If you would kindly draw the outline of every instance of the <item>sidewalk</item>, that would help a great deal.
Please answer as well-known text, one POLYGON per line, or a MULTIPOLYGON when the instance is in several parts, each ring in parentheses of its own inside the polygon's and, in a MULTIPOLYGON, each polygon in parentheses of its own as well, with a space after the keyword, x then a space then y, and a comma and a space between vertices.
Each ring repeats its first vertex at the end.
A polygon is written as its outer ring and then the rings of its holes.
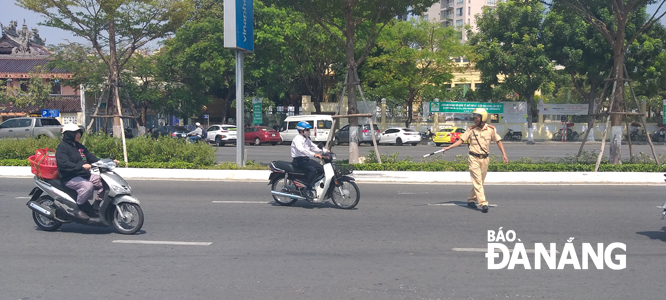
MULTIPOLYGON (((626 184, 633 185, 663 185, 665 176, 661 173, 633 172, 494 172, 489 172, 486 178, 486 184, 494 185, 505 184, 526 185, 549 184, 572 184, 595 185, 603 184, 610 185, 626 184)), ((265 170, 204 170, 182 169, 175 170, 159 169, 120 168, 113 170, 128 180, 195 180, 218 181, 263 181, 267 182, 271 171, 265 170)), ((411 171, 355 171, 352 176, 360 183, 426 183, 471 184, 469 172, 433 172, 411 171)), ((12 167, 0 166, 0 177, 19 178, 30 178, 34 176, 31 172, 30 167, 12 167)))

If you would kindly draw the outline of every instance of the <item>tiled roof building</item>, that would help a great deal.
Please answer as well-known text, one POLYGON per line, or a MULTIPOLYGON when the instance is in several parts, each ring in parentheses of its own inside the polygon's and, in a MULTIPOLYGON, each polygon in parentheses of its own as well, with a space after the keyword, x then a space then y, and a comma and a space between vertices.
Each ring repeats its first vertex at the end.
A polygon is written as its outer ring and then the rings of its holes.
POLYGON ((45 69, 51 59, 51 54, 45 47, 45 41, 40 37, 37 29, 29 30, 26 23, 19 29, 16 21, 11 21, 8 26, 0 25, 2 33, 0 37, 0 80, 4 81, 8 88, 27 90, 27 85, 31 77, 38 76, 51 83, 52 87, 50 104, 45 107, 32 106, 21 108, 13 106, 9 103, 0 103, 0 122, 8 118, 40 113, 42 109, 58 109, 61 113, 60 121, 70 122, 74 121, 80 123, 77 117, 81 111, 80 93, 78 89, 62 85, 60 80, 72 78, 72 74, 65 70, 57 68, 45 69))

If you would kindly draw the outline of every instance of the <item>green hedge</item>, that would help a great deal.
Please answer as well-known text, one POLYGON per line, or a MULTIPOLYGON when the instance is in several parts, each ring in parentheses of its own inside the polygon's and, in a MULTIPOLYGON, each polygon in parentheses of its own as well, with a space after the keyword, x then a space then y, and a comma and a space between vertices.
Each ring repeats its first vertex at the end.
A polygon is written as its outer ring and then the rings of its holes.
MULTIPOLYGON (((355 170, 376 171, 469 171, 467 163, 457 163, 453 162, 445 163, 426 163, 400 162, 398 163, 386 163, 380 165, 376 163, 354 165, 355 170)), ((490 164, 488 168, 489 172, 589 172, 594 171, 595 165, 591 164, 537 163, 528 164, 522 163, 510 163, 509 165, 499 164, 490 164)), ((666 172, 666 165, 658 166, 655 164, 625 164, 619 165, 601 164, 599 168, 600 172, 666 172)))
MULTIPOLYGON (((137 137, 127 140, 127 152, 129 164, 138 163, 185 163, 200 167, 214 166, 216 159, 214 148, 204 143, 190 144, 181 139, 167 138, 154 139, 142 137, 137 137)), ((43 148, 56 149, 61 139, 44 138, 36 139, 8 139, 0 140, 0 160, 27 160, 29 156, 34 155, 36 149, 43 148)), ((83 136, 82 142, 92 153, 101 158, 113 157, 119 160, 123 160, 122 141, 118 138, 114 138, 104 134, 92 134, 83 136)))

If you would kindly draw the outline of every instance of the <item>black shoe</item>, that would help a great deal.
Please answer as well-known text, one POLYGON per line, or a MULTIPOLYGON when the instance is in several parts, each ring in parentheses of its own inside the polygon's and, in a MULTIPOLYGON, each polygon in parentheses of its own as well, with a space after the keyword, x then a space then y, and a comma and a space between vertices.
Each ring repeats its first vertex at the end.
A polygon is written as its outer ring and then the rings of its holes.
POLYGON ((81 205, 77 205, 74 210, 73 212, 75 217, 81 220, 87 221, 90 219, 88 215, 82 209, 81 205))
POLYGON ((474 202, 468 202, 467 205, 469 208, 477 208, 476 203, 474 202))
POLYGON ((94 202, 92 206, 93 211, 96 213, 98 213, 100 208, 101 202, 103 201, 99 200, 98 200, 94 201, 94 202))
POLYGON ((483 213, 487 213, 489 211, 489 207, 487 205, 483 205, 481 208, 481 209, 483 213))

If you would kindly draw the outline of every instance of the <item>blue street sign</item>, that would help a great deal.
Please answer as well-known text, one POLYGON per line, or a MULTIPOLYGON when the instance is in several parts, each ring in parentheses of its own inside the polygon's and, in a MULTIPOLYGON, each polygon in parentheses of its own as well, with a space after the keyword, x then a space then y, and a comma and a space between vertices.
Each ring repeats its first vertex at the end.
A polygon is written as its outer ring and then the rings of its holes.
POLYGON ((60 115, 59 110, 55 109, 46 109, 42 110, 42 117, 51 117, 55 118, 56 117, 60 117, 60 115))
POLYGON ((203 117, 204 115, 204 119, 209 119, 209 114, 204 114, 203 117))
POLYGON ((225 48, 238 49, 244 50, 248 52, 254 52, 253 35, 253 0, 224 0, 224 44, 225 48))

